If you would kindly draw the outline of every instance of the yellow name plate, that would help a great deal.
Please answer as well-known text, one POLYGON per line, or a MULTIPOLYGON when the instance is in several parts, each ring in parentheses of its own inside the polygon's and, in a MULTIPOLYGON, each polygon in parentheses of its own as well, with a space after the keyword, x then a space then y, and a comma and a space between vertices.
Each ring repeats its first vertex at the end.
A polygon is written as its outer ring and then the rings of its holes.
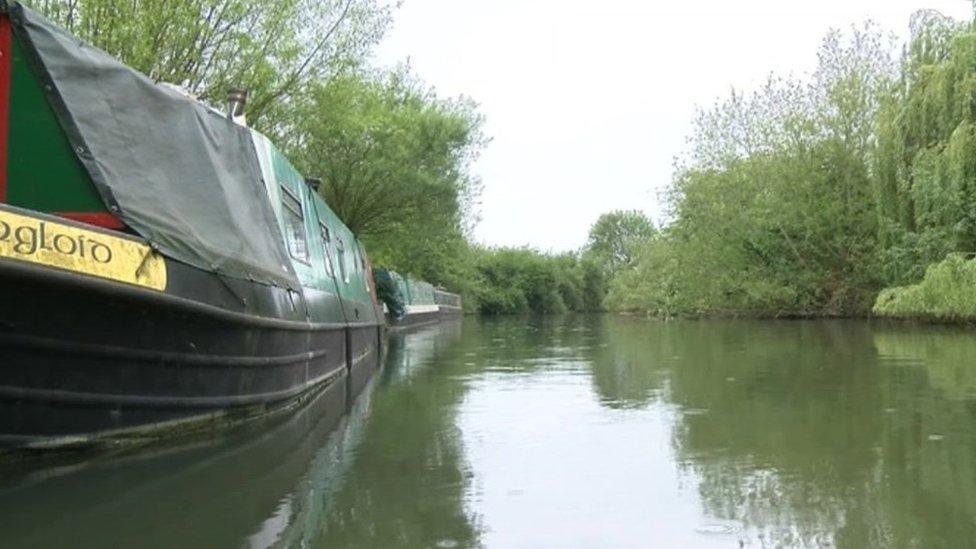
POLYGON ((167 276, 165 261, 147 245, 137 241, 79 228, 74 226, 31 217, 0 210, 0 258, 7 258, 162 291, 166 288, 167 276))

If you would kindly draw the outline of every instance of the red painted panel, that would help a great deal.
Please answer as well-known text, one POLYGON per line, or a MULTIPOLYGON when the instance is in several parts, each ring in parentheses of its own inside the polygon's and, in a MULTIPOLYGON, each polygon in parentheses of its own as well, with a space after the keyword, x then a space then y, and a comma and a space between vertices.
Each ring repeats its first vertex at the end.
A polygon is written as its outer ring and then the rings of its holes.
POLYGON ((120 229, 126 226, 119 218, 109 213, 62 212, 59 212, 54 215, 67 219, 91 225, 109 229, 120 229))
POLYGON ((6 202, 7 188, 8 125, 8 119, 10 95, 10 84, 12 49, 12 37, 10 19, 4 15, 0 20, 0 203, 6 202))

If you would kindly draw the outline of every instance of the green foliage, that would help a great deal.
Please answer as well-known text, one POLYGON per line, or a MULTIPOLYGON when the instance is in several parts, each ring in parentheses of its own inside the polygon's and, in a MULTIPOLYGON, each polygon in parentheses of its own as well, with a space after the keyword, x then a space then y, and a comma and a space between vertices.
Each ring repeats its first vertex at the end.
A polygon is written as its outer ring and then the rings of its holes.
POLYGON ((976 143, 972 97, 976 94, 976 74, 972 71, 976 58, 976 33, 971 26, 958 23, 933 12, 921 12, 912 20, 912 39, 902 63, 902 77, 886 96, 877 127, 878 152, 876 161, 878 213, 881 230, 880 268, 886 284, 901 285, 919 281, 927 264, 938 261, 953 252, 973 252, 976 248, 976 143))
POLYGON ((574 311, 587 311, 598 310, 603 298, 602 277, 597 263, 583 259, 572 253, 558 254, 545 254, 529 248, 475 248, 473 252, 476 272, 473 296, 478 305, 478 310, 484 314, 510 314, 529 313, 550 314, 574 311))
POLYGON ((580 268, 583 284, 582 306, 587 310, 603 310, 609 282, 621 271, 634 269, 638 255, 646 244, 656 236, 657 232, 652 222, 639 210, 616 210, 601 215, 591 227, 587 243, 582 251, 580 268))
POLYGON ((359 65, 390 25, 393 5, 380 0, 280 0, 272 4, 241 0, 28 0, 28 4, 74 34, 102 49, 157 81, 176 84, 211 104, 222 104, 228 88, 245 87, 250 95, 247 112, 252 124, 271 133, 281 133, 280 120, 301 97, 307 84, 329 78, 346 67, 359 65))
POLYGON ((465 99, 442 100, 403 70, 382 77, 352 72, 314 86, 308 104, 297 110, 291 155, 305 173, 322 178, 321 194, 344 222, 365 242, 374 263, 457 289, 470 270, 463 257, 467 252, 466 229, 474 217, 474 202, 480 190, 480 182, 469 173, 469 163, 486 141, 481 131, 482 119, 472 101, 465 99))
POLYGON ((909 286, 888 288, 880 293, 873 309, 874 313, 883 316, 902 318, 923 318, 944 321, 969 321, 976 320, 976 260, 971 259, 967 260, 962 255, 952 254, 943 261, 929 266, 921 282, 909 286))
POLYGON ((604 309, 604 301, 607 294, 607 281, 603 267, 600 263, 596 261, 584 254, 580 259, 578 263, 582 286, 581 291, 582 309, 586 311, 599 311, 604 309))
POLYGON ((623 267, 631 266, 640 246, 655 235, 655 229, 651 221, 641 212, 637 210, 616 210, 601 215, 591 228, 585 250, 596 261, 602 262, 612 274, 623 267))
MULTIPOLYGON (((772 78, 764 88, 748 97, 737 93, 697 117, 689 156, 680 164, 671 192, 672 221, 659 237, 651 239, 632 266, 620 270, 611 282, 607 304, 614 309, 634 309, 666 314, 730 311, 769 314, 867 314, 882 287, 919 282, 927 266, 954 253, 976 253, 976 48, 976 29, 931 12, 921 12, 912 19, 912 38, 898 67, 891 59, 889 41, 869 25, 845 35, 831 31, 821 46, 819 67, 808 82, 772 78)), ((968 307, 963 299, 956 310, 937 299, 939 292, 962 300, 950 278, 968 276, 951 259, 929 272, 921 286, 885 291, 874 310, 885 314, 926 313, 942 317, 960 314, 968 307)))

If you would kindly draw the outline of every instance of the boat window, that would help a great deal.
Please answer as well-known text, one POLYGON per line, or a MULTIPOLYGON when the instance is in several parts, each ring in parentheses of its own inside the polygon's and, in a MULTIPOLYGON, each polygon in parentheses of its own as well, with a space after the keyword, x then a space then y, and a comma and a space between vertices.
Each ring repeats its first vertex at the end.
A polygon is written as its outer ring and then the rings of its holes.
POLYGON ((298 261, 308 264, 310 257, 304 219, 304 215, 301 202, 287 187, 282 186, 282 200, 286 242, 291 256, 298 261))
POLYGON ((319 224, 321 235, 323 239, 325 251, 324 257, 325 261, 325 267, 327 275, 332 278, 335 278, 334 268, 333 267, 329 250, 329 244, 331 240, 331 234, 328 226, 320 222, 319 224))
POLYGON ((370 277, 365 275, 367 271, 366 259, 364 251, 361 245, 357 243, 357 249, 359 253, 360 262, 361 268, 361 272, 365 274, 362 278, 367 294, 371 292, 370 283, 370 277))
POLYGON ((346 264, 344 243, 341 237, 336 237, 336 246, 341 279, 346 283, 349 283, 349 276, 346 264))

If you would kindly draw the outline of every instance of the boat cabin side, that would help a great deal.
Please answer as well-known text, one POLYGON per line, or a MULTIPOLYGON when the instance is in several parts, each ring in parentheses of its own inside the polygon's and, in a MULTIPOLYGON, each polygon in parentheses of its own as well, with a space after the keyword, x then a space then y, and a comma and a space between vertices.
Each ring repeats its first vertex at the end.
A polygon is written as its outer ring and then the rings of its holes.
POLYGON ((262 134, 252 131, 252 137, 268 195, 282 232, 291 261, 310 302, 310 309, 315 321, 324 322, 344 320, 335 317, 337 309, 327 304, 334 299, 340 298, 345 321, 352 323, 374 323, 382 321, 377 317, 371 271, 363 246, 320 196, 315 188, 298 172, 284 155, 262 134))
POLYGON ((33 74, 22 45, 14 38, 9 17, 0 13, 0 203, 13 205, 24 209, 52 214, 64 218, 110 229, 124 228, 122 221, 108 210, 64 132, 39 80, 33 74))

